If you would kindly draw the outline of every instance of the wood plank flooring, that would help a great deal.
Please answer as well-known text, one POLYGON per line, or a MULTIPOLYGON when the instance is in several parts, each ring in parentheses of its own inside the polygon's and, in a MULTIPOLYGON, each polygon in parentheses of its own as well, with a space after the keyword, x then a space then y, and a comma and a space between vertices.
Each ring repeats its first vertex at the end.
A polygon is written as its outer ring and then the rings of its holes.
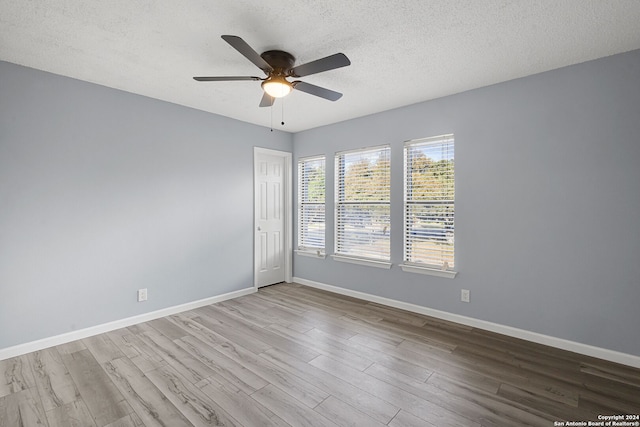
POLYGON ((464 326, 294 284, 281 284, 263 288, 257 293, 0 362, 0 426, 98 427, 183 426, 339 426, 390 427, 441 426, 553 426, 565 421, 598 421, 598 415, 640 415, 640 370, 464 326))

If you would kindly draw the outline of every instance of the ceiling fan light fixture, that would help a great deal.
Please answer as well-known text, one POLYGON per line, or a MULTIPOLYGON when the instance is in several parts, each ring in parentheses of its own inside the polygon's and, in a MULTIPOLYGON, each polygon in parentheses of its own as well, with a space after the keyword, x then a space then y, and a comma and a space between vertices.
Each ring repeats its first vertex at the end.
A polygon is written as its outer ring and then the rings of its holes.
POLYGON ((281 98, 287 96, 293 89, 331 101, 336 101, 341 98, 343 94, 302 81, 289 82, 287 78, 294 79, 332 70, 350 65, 350 60, 342 53, 338 53, 300 65, 295 66, 295 57, 286 51, 278 50, 269 50, 259 54, 240 37, 231 35, 222 35, 222 39, 267 75, 266 79, 254 76, 213 76, 193 77, 196 81, 207 82, 230 81, 261 81, 262 88, 264 93, 259 104, 260 107, 269 107, 273 106, 275 98, 281 98))
POLYGON ((263 81, 261 85, 264 91, 269 95, 275 98, 281 98, 286 96, 292 91, 292 87, 291 83, 287 81, 284 77, 280 76, 275 76, 267 79, 268 80, 263 81))

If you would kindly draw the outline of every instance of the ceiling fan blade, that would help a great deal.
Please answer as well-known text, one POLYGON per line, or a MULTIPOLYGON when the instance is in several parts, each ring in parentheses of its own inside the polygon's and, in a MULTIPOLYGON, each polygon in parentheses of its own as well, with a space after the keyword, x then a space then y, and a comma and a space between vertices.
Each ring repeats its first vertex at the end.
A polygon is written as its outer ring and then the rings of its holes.
POLYGON ((273 106, 275 99, 269 95, 265 92, 264 91, 263 96, 259 105, 259 107, 269 107, 273 106))
POLYGON ((351 64, 350 60, 343 53, 338 53, 333 55, 294 67, 290 71, 290 75, 296 77, 301 77, 347 66, 351 64))
POLYGON ((308 83, 300 81, 292 82, 293 88, 297 90, 326 99, 332 101, 336 101, 344 95, 341 93, 337 92, 318 86, 308 83))
POLYGON ((259 77, 251 76, 221 76, 217 77, 193 77, 194 80, 203 82, 208 81, 249 81, 247 80, 256 81, 264 80, 259 77))
POLYGON ((229 35, 222 35, 222 39, 223 39, 254 64, 261 69, 267 74, 274 69, 252 48, 241 38, 237 36, 229 35))

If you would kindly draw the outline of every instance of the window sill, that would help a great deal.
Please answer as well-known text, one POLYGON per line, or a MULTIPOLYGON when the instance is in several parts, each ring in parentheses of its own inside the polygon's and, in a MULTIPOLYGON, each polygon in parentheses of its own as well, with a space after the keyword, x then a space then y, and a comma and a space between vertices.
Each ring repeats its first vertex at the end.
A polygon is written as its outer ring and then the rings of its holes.
POLYGON ((408 272, 429 275, 440 277, 449 278, 453 279, 457 275, 457 271, 444 270, 433 268, 418 266, 410 264, 400 264, 400 266, 404 272, 408 272))
POLYGON ((308 257, 324 259, 326 258, 326 255, 323 251, 319 250, 310 250, 306 249, 308 250, 297 250, 294 252, 298 255, 308 257))
POLYGON ((343 255, 334 254, 330 256, 337 261, 355 264, 368 266, 385 269, 390 269, 393 263, 383 261, 379 261, 370 259, 345 256, 343 255))

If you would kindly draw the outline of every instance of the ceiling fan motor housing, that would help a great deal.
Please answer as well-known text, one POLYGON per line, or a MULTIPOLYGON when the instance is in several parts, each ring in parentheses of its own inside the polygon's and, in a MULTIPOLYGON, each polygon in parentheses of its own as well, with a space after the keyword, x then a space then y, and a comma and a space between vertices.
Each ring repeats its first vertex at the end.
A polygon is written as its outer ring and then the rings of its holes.
POLYGON ((294 65, 295 61, 295 57, 289 53, 284 51, 278 50, 268 50, 270 51, 263 52, 260 56, 270 65, 274 68, 275 74, 286 76, 288 72, 294 65))

